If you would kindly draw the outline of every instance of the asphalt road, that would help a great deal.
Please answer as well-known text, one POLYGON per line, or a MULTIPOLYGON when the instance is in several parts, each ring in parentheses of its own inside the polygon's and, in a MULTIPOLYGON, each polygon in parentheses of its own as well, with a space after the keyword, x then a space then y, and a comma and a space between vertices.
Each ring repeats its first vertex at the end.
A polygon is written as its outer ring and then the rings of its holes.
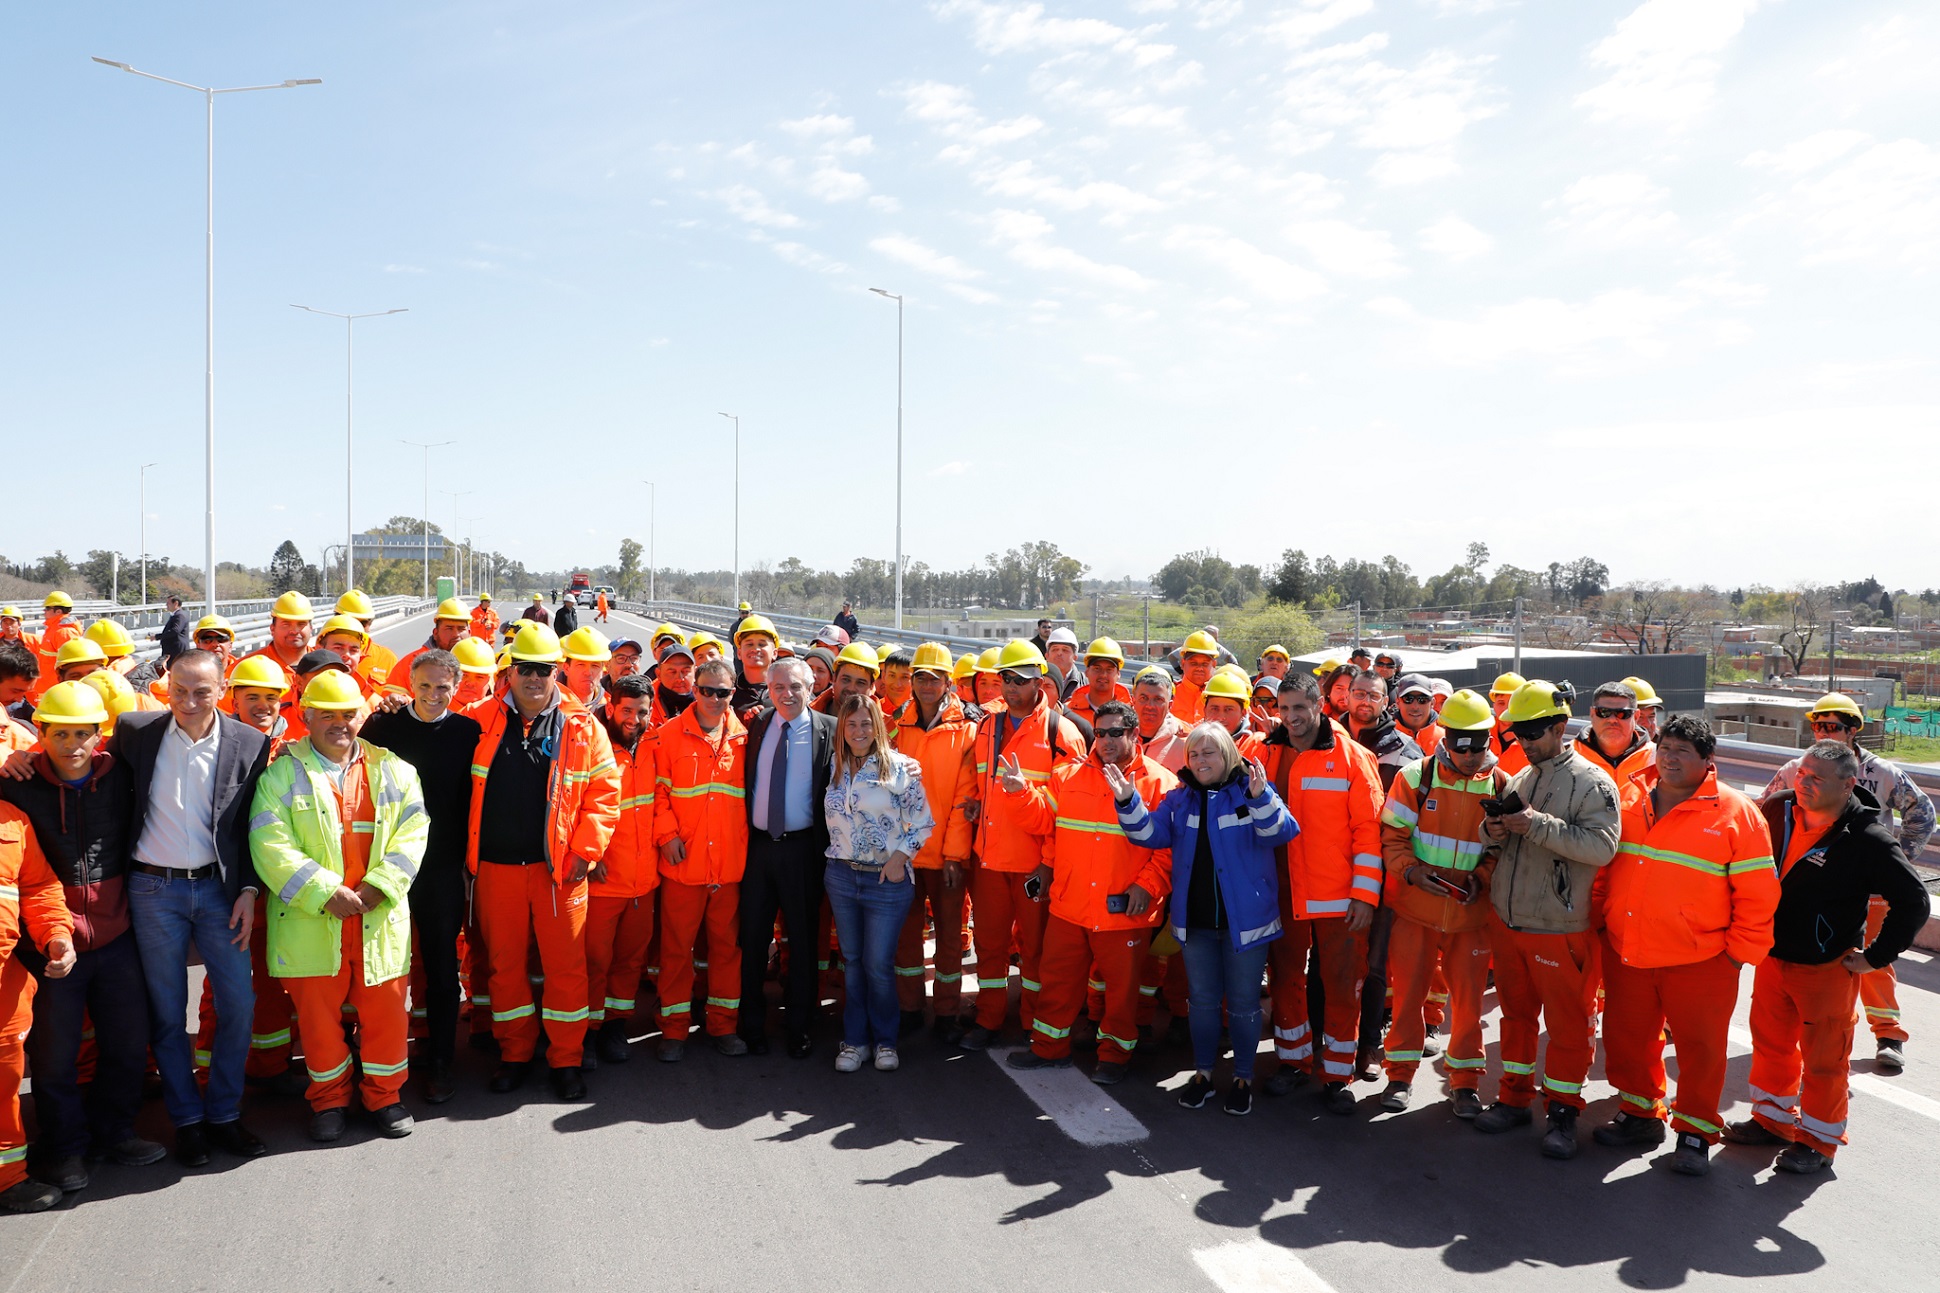
MULTIPOLYGON (((1033 1076, 1028 1089, 990 1056, 959 1053, 926 1036, 908 1040, 900 1073, 834 1074, 832 1023, 813 1058, 723 1058, 697 1043, 681 1065, 658 1065, 644 1046, 630 1063, 592 1073, 587 1103, 559 1105, 539 1082, 514 1097, 487 1093, 488 1057, 464 1050, 459 1096, 434 1110, 410 1098, 420 1122, 412 1138, 390 1143, 359 1123, 338 1146, 311 1146, 302 1101, 261 1099, 245 1114, 274 1152, 249 1164, 219 1158, 210 1169, 100 1167, 91 1187, 46 1215, 0 1218, 0 1291, 250 1288, 276 1283, 316 1290, 582 1288, 623 1280, 674 1289, 879 1287, 948 1290, 1228 1290, 1713 1288, 1763 1276, 1774 1286, 1934 1288, 1940 1241, 1922 1203, 1940 1192, 1940 965, 1922 956, 1903 963, 1902 1005, 1913 1040, 1906 1074, 1875 1077, 1863 1029, 1851 1117, 1853 1141, 1830 1174, 1804 1180, 1771 1172, 1769 1152, 1722 1150, 1708 1179, 1689 1180, 1591 1143, 1569 1164, 1541 1159, 1535 1132, 1483 1138, 1445 1112, 1437 1075, 1421 1074, 1415 1110, 1376 1117, 1369 1084, 1354 1116, 1329 1115, 1310 1094, 1260 1101, 1250 1118, 1178 1109, 1171 1094, 1189 1072, 1182 1049, 1142 1050, 1128 1080, 1106 1093, 1073 1070, 1033 1076)), ((1726 1116, 1746 1113, 1742 1000, 1726 1116)), ((1615 1112, 1597 1069, 1587 1126, 1615 1112)), ((422 621, 380 635, 396 649, 420 639, 422 621)), ((149 1104, 142 1130, 166 1138, 160 1104, 149 1104)))

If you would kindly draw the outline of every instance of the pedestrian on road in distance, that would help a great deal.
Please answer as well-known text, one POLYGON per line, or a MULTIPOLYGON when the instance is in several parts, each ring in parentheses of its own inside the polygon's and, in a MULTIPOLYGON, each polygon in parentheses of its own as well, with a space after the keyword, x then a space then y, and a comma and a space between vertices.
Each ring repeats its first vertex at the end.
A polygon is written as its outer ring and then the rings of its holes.
POLYGON ((596 594, 595 609, 595 622, 608 622, 609 602, 607 595, 604 591, 600 591, 596 594))
POLYGON ((250 847, 257 871, 269 888, 268 972, 284 981, 297 1010, 309 1077, 310 1137, 323 1144, 341 1139, 353 1094, 359 1095, 382 1135, 394 1139, 409 1135, 415 1122, 400 1099, 409 1066, 409 978, 412 932, 408 895, 419 873, 431 828, 417 772, 409 762, 358 737, 368 712, 364 696, 350 676, 332 671, 314 678, 301 697, 308 734, 271 765, 256 788, 250 824, 250 847), (357 1015, 358 1048, 353 1058, 342 1027, 346 1006, 357 1015))
POLYGON ((172 665, 174 659, 189 650, 193 646, 189 631, 190 621, 180 597, 170 593, 165 600, 167 616, 159 632, 158 637, 164 669, 172 665))
MULTIPOLYGON (((1860 746, 1857 739, 1865 724, 1864 710, 1847 695, 1835 692, 1822 696, 1807 715, 1816 740, 1837 740, 1853 751, 1859 765, 1856 775, 1857 786, 1868 793, 1880 807, 1882 822, 1891 827, 1894 814, 1898 815, 1898 836, 1902 851, 1909 860, 1919 858, 1935 828, 1935 808, 1929 796, 1897 765, 1860 746)), ((1909 1038, 1898 1003, 1896 971, 1890 962, 1862 977, 1859 994, 1876 1046, 1875 1065, 1883 1071, 1897 1072, 1904 1067, 1904 1048, 1909 1038)), ((1766 800, 1794 786, 1802 759, 1795 759, 1783 765, 1762 794, 1766 800)), ((1875 896, 1869 912, 1866 941, 1877 938, 1887 909, 1883 898, 1875 896)))
POLYGON ((738 606, 737 615, 727 628, 727 634, 730 641, 736 641, 742 624, 751 615, 751 604, 746 601, 741 601, 738 606))
POLYGON ((764 617, 747 613, 743 613, 730 636, 735 651, 738 679, 732 704, 735 713, 744 725, 751 721, 758 710, 767 704, 767 677, 769 666, 774 662, 780 639, 774 625, 764 617))
POLYGON ((1813 1174, 1827 1167, 1847 1136, 1849 1070, 1857 1000, 1865 976, 1891 964, 1925 924, 1932 904, 1871 794, 1858 785, 1859 759, 1842 741, 1817 741, 1800 760, 1793 790, 1779 792, 1761 805, 1780 871, 1781 895, 1775 912, 1773 951, 1756 967, 1749 1023, 1754 1043, 1749 1092, 1754 1103, 1752 1118, 1726 1125, 1722 1138, 1735 1145, 1785 1145, 1774 1166, 1796 1174, 1813 1174), (1883 895, 1888 909, 1877 936, 1867 941, 1868 907, 1874 893, 1883 895))
POLYGON ((836 1059, 837 1072, 854 1072, 873 1055, 874 1068, 890 1072, 898 1067, 899 1008, 894 968, 895 950, 915 891, 910 863, 932 834, 935 823, 923 787, 920 763, 893 750, 881 708, 872 696, 850 695, 835 715, 839 739, 823 803, 828 836, 823 880, 847 969, 842 1041, 836 1059))
POLYGON ((1171 673, 1158 665, 1148 665, 1137 674, 1130 699, 1139 720, 1142 753, 1176 775, 1186 762, 1185 739, 1189 729, 1171 710, 1174 682, 1171 673))
POLYGON ((845 636, 842 641, 834 644, 838 649, 859 634, 860 624, 853 611, 852 603, 845 600, 832 622, 837 627, 841 629, 845 636))
POLYGON ((805 953, 816 946, 829 838, 823 803, 836 754, 837 737, 834 717, 808 711, 812 675, 802 661, 784 658, 767 668, 769 707, 758 711, 747 730, 746 804, 749 843, 740 892, 739 933, 742 993, 738 1032, 755 1054, 767 1053, 766 969, 778 914, 788 953, 781 987, 788 1052, 793 1058, 805 1058, 812 1049, 811 1032, 819 1006, 817 957, 805 953))
POLYGON ((1704 719, 1680 715, 1663 725, 1655 764, 1622 787, 1622 841, 1609 873, 1603 943, 1605 1072, 1622 1097, 1621 1114, 1595 1134, 1600 1144, 1626 1146, 1661 1144, 1667 1117, 1677 1142, 1669 1165, 1680 1174, 1704 1175, 1709 1169, 1709 1149, 1723 1133, 1720 1105, 1728 1058, 1727 1033, 1745 965, 1762 963, 1770 949, 1780 888, 1767 823, 1750 799, 1720 781, 1712 760, 1716 741, 1704 719), (1666 1114, 1663 1054, 1666 1025, 1674 1033, 1679 1071, 1676 1097, 1666 1114))
POLYGON ((1190 999, 1189 1017, 1195 1072, 1177 1099, 1184 1108, 1201 1108, 1213 1097, 1212 1071, 1219 1057, 1222 1010, 1234 1057, 1233 1077, 1224 1106, 1229 1114, 1246 1115, 1252 1108, 1254 1067, 1261 1030, 1260 986, 1270 946, 1284 935, 1277 850, 1295 841, 1302 831, 1257 760, 1243 760, 1229 733, 1216 722, 1199 723, 1187 736, 1187 764, 1174 786, 1149 807, 1121 771, 1109 770, 1104 775, 1114 788, 1117 818, 1128 842, 1139 847, 1170 851, 1151 855, 1139 880, 1126 891, 1128 915, 1138 915, 1169 889, 1171 934, 1182 946, 1190 999))
POLYGON ((472 636, 490 645, 495 643, 500 624, 500 616, 493 606, 491 594, 482 592, 469 617, 470 625, 469 631, 472 636))
POLYGON ((563 640, 572 634, 578 627, 577 605, 575 596, 568 591, 557 599, 552 615, 551 626, 557 636, 563 640))
POLYGON ((550 626, 551 618, 543 603, 543 595, 534 592, 530 603, 521 613, 521 618, 528 620, 541 625, 550 626))
POLYGON ((61 883, 49 868, 28 817, 10 804, 0 803, 0 882, 14 898, 0 912, 0 1209, 16 1213, 42 1212, 61 1200, 62 1189, 27 1177, 27 1153, 18 1092, 26 1071, 22 1040, 30 1028, 35 979, 16 950, 31 945, 45 958, 44 977, 57 979, 70 973, 75 963, 73 918, 64 899, 61 883))

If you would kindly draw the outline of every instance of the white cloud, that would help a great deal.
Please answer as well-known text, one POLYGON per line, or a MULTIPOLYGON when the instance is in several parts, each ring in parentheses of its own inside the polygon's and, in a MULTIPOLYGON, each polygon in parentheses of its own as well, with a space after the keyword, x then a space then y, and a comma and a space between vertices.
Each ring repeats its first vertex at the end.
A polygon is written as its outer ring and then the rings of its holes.
POLYGON ((1551 225, 1593 246, 1606 247, 1663 241, 1678 232, 1678 216, 1668 208, 1668 192, 1641 173, 1625 172, 1583 177, 1571 184, 1551 206, 1560 206, 1562 213, 1551 225))
POLYGON ((1353 19, 1371 12, 1374 7, 1373 0, 1302 0, 1296 6, 1283 12, 1263 27, 1264 33, 1291 47, 1300 48, 1312 43, 1316 38, 1353 19))
POLYGON ((1021 265, 1046 272, 1067 274, 1104 287, 1144 292, 1153 285, 1145 276, 1127 266, 1099 262, 1069 247, 1050 241, 1055 227, 1034 212, 998 209, 989 216, 993 236, 998 242, 1008 244, 1008 254, 1021 265))
POLYGON ((985 191, 995 196, 1037 202, 1071 211, 1097 210, 1107 223, 1122 223, 1129 215, 1157 209, 1161 204, 1155 199, 1114 182, 1090 181, 1071 187, 1057 178, 1039 174, 1031 160, 1020 160, 1009 164, 990 167, 978 173, 975 178, 985 191))
POLYGON ((1485 232, 1453 213, 1419 231, 1418 243, 1422 249, 1442 256, 1452 261, 1463 261, 1487 254, 1494 248, 1494 240, 1485 232))
POLYGON ((782 130, 799 138, 810 139, 822 137, 841 137, 853 134, 854 122, 852 118, 835 115, 815 115, 803 118, 783 121, 779 124, 782 130))
POLYGON ((810 195, 829 202, 850 201, 867 195, 870 189, 869 181, 857 172, 845 170, 831 162, 817 168, 810 176, 805 185, 806 190, 810 195))
POLYGON ((1318 48, 1296 58, 1281 97, 1294 119, 1273 123, 1274 133, 1297 146, 1321 147, 1343 130, 1354 146, 1379 152, 1370 174, 1381 184, 1404 185, 1445 177, 1458 170, 1453 148, 1467 127, 1501 111, 1498 93, 1484 78, 1491 59, 1433 50, 1412 67, 1396 67, 1374 56, 1388 44, 1385 34, 1377 33, 1354 42, 1318 48))
POLYGON ((396 273, 420 275, 428 272, 423 267, 409 264, 391 263, 383 266, 383 273, 396 273))
POLYGON ((731 214, 748 223, 769 228, 796 228, 803 224, 799 218, 770 204, 760 192, 746 185, 734 185, 713 195, 726 205, 731 214))
POLYGON ((1512 360, 1548 361, 1566 374, 1604 371, 1640 361, 1663 360, 1675 341, 1686 338, 1728 343, 1741 337, 1735 328, 1684 324, 1703 303, 1695 294, 1678 295, 1624 288, 1576 302, 1540 296, 1483 308, 1466 318, 1433 318, 1394 297, 1369 302, 1369 310, 1417 329, 1429 353, 1441 362, 1460 368, 1489 368, 1512 360))
POLYGON ((1059 51, 1136 46, 1132 32, 1099 19, 1071 19, 1047 17, 1044 5, 1037 3, 1018 4, 986 3, 981 0, 944 0, 933 7, 940 18, 970 17, 975 44, 986 53, 997 54, 1027 51, 1059 51))
POLYGON ((822 273, 838 273, 847 271, 847 266, 797 242, 787 241, 775 241, 771 245, 776 254, 790 264, 822 273))
POLYGON ((1862 131, 1847 129, 1831 129, 1816 133, 1776 151, 1757 151, 1745 158, 1745 165, 1789 176, 1798 175, 1840 158, 1860 146, 1871 142, 1871 136, 1862 131))
POLYGON ((1798 177, 1787 193, 1769 201, 1763 214, 1801 225, 1807 248, 1804 264, 1865 263, 1923 271, 1940 267, 1940 150, 1911 137, 1881 144, 1851 131, 1828 131, 1808 137, 1775 154, 1760 153, 1748 158, 1746 164, 1798 177))
POLYGON ((1225 230, 1210 226, 1179 226, 1166 236, 1164 247, 1193 254, 1225 270, 1253 296, 1288 303, 1307 301, 1325 294, 1326 280, 1312 271, 1274 255, 1225 230))
POLYGON ((1689 126, 1711 104, 1721 63, 1718 56, 1738 37, 1747 19, 1765 0, 1645 0, 1588 53, 1591 64, 1609 71, 1608 79, 1577 96, 1575 103, 1597 121, 1622 121, 1678 128, 1689 126))
POLYGON ((972 464, 968 461, 954 460, 940 465, 927 473, 929 477, 936 478, 962 475, 968 471, 972 464))
POLYGON ((956 282, 966 282, 984 277, 983 271, 968 265, 952 256, 936 251, 918 240, 899 235, 886 235, 872 240, 869 245, 874 250, 891 259, 937 277, 956 282))
POLYGON ((1341 220, 1314 220, 1293 223, 1286 228, 1285 235, 1293 244, 1302 248, 1324 271, 1343 276, 1361 278, 1385 278, 1404 273, 1389 232, 1363 229, 1341 220))

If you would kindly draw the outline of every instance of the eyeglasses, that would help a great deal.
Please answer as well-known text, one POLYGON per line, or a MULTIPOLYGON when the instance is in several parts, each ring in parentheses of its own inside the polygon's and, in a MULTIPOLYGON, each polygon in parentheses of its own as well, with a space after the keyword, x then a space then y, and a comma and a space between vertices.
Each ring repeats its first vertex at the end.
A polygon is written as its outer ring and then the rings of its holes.
POLYGON ((716 700, 725 700, 731 697, 734 689, 730 688, 699 686, 695 686, 696 694, 716 700))
POLYGON ((549 663, 539 662, 519 662, 514 665, 515 672, 521 677, 528 678, 547 677, 555 671, 555 666, 549 663))
POLYGON ((1593 716, 1600 719, 1621 719, 1630 717, 1636 712, 1634 708, 1622 707, 1609 707, 1597 706, 1592 709, 1593 716))
POLYGON ((1134 729, 1125 727, 1115 727, 1111 728, 1094 728, 1095 739, 1104 740, 1130 739, 1134 733, 1134 729))
POLYGON ((1008 685, 1015 685, 1019 686, 1036 683, 1039 675, 1027 674, 1015 671, 1002 671, 999 676, 1002 682, 1008 685))

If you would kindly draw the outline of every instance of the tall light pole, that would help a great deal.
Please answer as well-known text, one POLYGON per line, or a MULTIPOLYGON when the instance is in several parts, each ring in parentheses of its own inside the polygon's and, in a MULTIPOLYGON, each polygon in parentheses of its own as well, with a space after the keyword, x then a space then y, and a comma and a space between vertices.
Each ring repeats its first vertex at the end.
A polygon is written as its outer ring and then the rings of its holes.
POLYGON ((432 448, 444 447, 457 442, 453 441, 426 443, 400 439, 399 442, 424 449, 424 502, 422 552, 423 580, 423 598, 429 601, 429 543, 428 539, 429 519, 429 453, 432 448))
POLYGON ((903 627, 904 595, 904 559, 902 539, 903 431, 903 338, 904 298, 880 288, 870 288, 871 292, 895 301, 898 308, 898 358, 896 452, 896 520, 895 535, 896 557, 895 592, 895 627, 900 631, 903 627))
POLYGON ((128 64, 95 56, 92 61, 145 78, 192 90, 205 96, 206 117, 205 328, 205 591, 206 613, 213 615, 216 609, 215 564, 215 447, 213 343, 214 333, 213 291, 214 287, 213 179, 214 105, 216 95, 321 84, 320 78, 291 79, 272 84, 221 88, 199 86, 137 70, 128 64))
POLYGON ((448 550, 452 553, 453 567, 453 578, 455 583, 457 577, 456 534, 458 526, 458 500, 473 493, 471 490, 459 491, 441 490, 437 491, 450 497, 452 502, 454 523, 448 539, 448 550))
POLYGON ((467 590, 466 596, 476 592, 474 569, 474 549, 472 537, 476 520, 487 518, 481 517, 467 517, 462 519, 467 529, 467 538, 465 546, 465 566, 464 584, 467 590))
POLYGON ((654 481, 641 481, 649 485, 650 492, 649 555, 649 592, 648 603, 655 601, 655 528, 657 517, 657 487, 654 481))
POLYGON ((733 515, 734 592, 733 599, 738 609, 739 601, 740 575, 738 551, 739 459, 739 416, 723 412, 718 415, 731 420, 734 425, 734 492, 733 515))
POLYGON ((353 437, 352 432, 353 396, 353 355, 352 326, 355 320, 408 312, 405 308, 357 314, 347 314, 321 310, 305 305, 292 305, 293 308, 345 321, 346 327, 346 590, 354 586, 354 523, 352 519, 353 489, 353 437))
POLYGON ((140 466, 138 473, 138 485, 141 559, 141 595, 138 605, 147 606, 146 553, 145 524, 146 520, 145 497, 145 470, 159 464, 152 462, 140 466))

